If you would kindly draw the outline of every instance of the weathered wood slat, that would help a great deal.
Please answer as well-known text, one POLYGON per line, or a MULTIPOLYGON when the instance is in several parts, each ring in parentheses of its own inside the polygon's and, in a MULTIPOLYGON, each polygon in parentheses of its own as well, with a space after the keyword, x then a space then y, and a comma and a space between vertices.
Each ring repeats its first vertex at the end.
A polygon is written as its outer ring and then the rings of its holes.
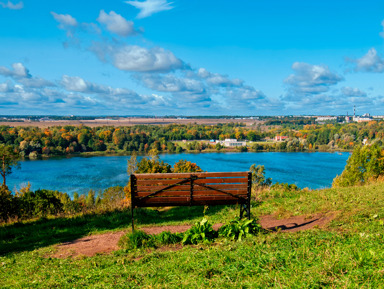
MULTIPOLYGON (((216 189, 227 190, 237 189, 238 190, 243 190, 247 191, 248 185, 249 184, 220 184, 218 185, 208 185, 211 187, 216 189)), ((137 186, 137 191, 153 192, 156 191, 166 188, 166 186, 163 186, 150 185, 146 186, 137 186)), ((179 185, 172 188, 169 190, 176 191, 190 190, 190 184, 186 185, 179 185)), ((211 190, 211 189, 200 186, 196 186, 196 189, 201 190, 211 190)))
MULTIPOLYGON (((178 197, 160 197, 143 199, 143 200, 138 199, 137 202, 138 204, 161 203, 167 202, 168 203, 175 203, 175 204, 183 202, 190 202, 191 198, 188 196, 182 196, 178 197)), ((234 198, 230 196, 194 196, 192 200, 192 201, 196 202, 197 201, 206 201, 210 200, 215 201, 219 200, 224 201, 230 201, 235 200, 233 201, 238 201, 241 199, 234 198)))
MULTIPOLYGON (((196 184, 225 184, 242 183, 247 184, 249 179, 245 178, 225 178, 221 179, 203 178, 202 179, 198 179, 194 180, 195 185, 196 184)), ((176 184, 185 179, 163 179, 161 180, 137 180, 137 186, 152 185, 159 185, 157 186, 164 185, 169 185, 176 184)))
POLYGON ((194 206, 215 205, 229 205, 242 204, 246 204, 246 202, 242 202, 237 200, 215 200, 211 201, 208 200, 204 201, 194 201, 191 203, 187 202, 173 203, 166 202, 162 203, 142 203, 138 206, 143 207, 162 207, 181 206, 194 206))
MULTIPOLYGON (((151 197, 152 198, 168 196, 190 196, 190 191, 185 190, 183 191, 170 191, 166 190, 168 191, 161 192, 151 197)), ((193 192, 193 196, 226 196, 229 195, 221 192, 210 190, 206 190, 202 191, 198 190, 194 190, 193 192)), ((247 195, 247 192, 242 190, 227 190, 226 192, 237 196, 240 195, 247 195)), ((140 198, 145 197, 153 193, 154 192, 144 192, 140 191, 135 195, 140 198)))
POLYGON ((148 179, 162 179, 177 178, 181 179, 190 177, 192 175, 199 177, 215 177, 219 178, 228 177, 246 177, 248 176, 248 172, 212 172, 208 173, 179 173, 157 174, 137 174, 135 175, 137 179, 137 180, 148 179))

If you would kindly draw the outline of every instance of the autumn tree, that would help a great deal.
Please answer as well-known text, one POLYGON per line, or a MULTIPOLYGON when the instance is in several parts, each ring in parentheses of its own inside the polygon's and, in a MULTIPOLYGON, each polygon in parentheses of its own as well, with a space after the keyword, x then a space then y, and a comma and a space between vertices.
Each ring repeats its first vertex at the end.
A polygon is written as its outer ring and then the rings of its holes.
POLYGON ((174 165, 173 170, 173 172, 176 173, 180 173, 197 172, 203 172, 203 170, 197 165, 196 164, 186 160, 180 160, 174 165))

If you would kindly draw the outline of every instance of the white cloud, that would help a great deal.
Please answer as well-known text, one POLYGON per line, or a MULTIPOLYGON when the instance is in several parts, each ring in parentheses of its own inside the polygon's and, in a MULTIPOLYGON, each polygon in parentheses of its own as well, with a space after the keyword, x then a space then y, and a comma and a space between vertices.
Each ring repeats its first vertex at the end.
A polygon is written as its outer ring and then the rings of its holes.
POLYGON ((117 49, 113 49, 112 55, 113 61, 114 66, 121 70, 127 71, 146 72, 163 72, 170 71, 181 68, 184 66, 183 62, 179 59, 171 52, 159 47, 156 47, 149 49, 135 45, 128 45, 117 49))
POLYGON ((328 67, 324 65, 313 65, 306 63, 295 62, 292 66, 294 73, 287 77, 284 82, 289 85, 288 94, 283 98, 293 100, 300 100, 304 96, 308 96, 315 95, 323 93, 328 92, 331 86, 334 85, 343 80, 343 77, 335 73, 330 71, 328 67))
POLYGON ((117 88, 113 88, 109 86, 105 86, 90 82, 86 81, 82 77, 63 75, 61 83, 64 88, 69 91, 76 92, 80 92, 88 94, 97 94, 120 95, 137 95, 136 93, 127 89, 117 88))
POLYGON ((223 86, 236 86, 240 87, 243 85, 243 81, 239 79, 229 79, 228 76, 217 73, 212 73, 208 72, 205 68, 200 68, 197 73, 198 76, 207 80, 207 82, 214 85, 223 86))
POLYGON ((343 87, 341 90, 342 95, 349 97, 365 97, 368 95, 363 91, 361 91, 361 90, 357 88, 347 87, 343 87))
POLYGON ((136 74, 135 77, 146 87, 156 91, 170 93, 172 96, 176 105, 180 108, 186 107, 191 104, 196 108, 203 108, 222 109, 233 112, 238 111, 248 111, 263 107, 269 107, 274 110, 278 104, 281 108, 281 103, 276 102, 272 102, 266 97, 262 91, 258 90, 251 86, 245 85, 243 81, 239 79, 231 79, 227 76, 217 73, 212 73, 203 68, 201 68, 196 71, 190 70, 181 70, 168 74, 157 74, 153 73, 141 74, 136 74))
POLYGON ((174 3, 172 2, 168 2, 165 0, 150 0, 140 1, 134 0, 136 1, 128 1, 124 2, 135 7, 140 10, 139 15, 138 13, 137 18, 143 18, 151 16, 151 15, 159 12, 162 11, 170 10, 174 8, 170 5, 174 3))
POLYGON ((154 90, 162 92, 179 93, 189 93, 200 94, 205 92, 205 88, 202 82, 195 79, 177 77, 173 75, 162 75, 150 74, 146 74, 142 76, 137 76, 144 84, 145 86, 154 90))
POLYGON ((0 2, 0 6, 3 6, 1 7, 6 8, 12 10, 19 10, 23 8, 24 8, 24 4, 21 0, 19 3, 15 4, 14 4, 10 1, 6 2, 8 3, 0 2))
POLYGON ((4 82, 6 83, 0 83, 0 93, 7 93, 12 92, 16 89, 15 88, 13 84, 9 82, 4 82))
POLYGON ((16 63, 12 64, 12 66, 13 69, 9 69, 5 67, 1 66, 0 67, 0 75, 2 75, 12 77, 17 77, 15 78, 22 77, 30 77, 30 75, 28 69, 21 63, 16 63))
POLYGON ((21 84, 26 87, 35 88, 44 87, 55 86, 55 84, 50 81, 37 77, 32 77, 32 76, 27 68, 21 63, 15 63, 13 64, 12 65, 12 69, 9 69, 5 67, 0 66, 0 75, 11 77, 16 82, 21 84))
POLYGON ((51 12, 52 15, 57 22, 59 22, 59 28, 64 29, 68 28, 69 27, 74 27, 78 26, 78 23, 76 19, 70 15, 68 14, 58 14, 54 12, 51 12))
POLYGON ((367 53, 367 54, 360 58, 356 60, 349 60, 352 62, 356 63, 356 67, 354 69, 355 71, 372 72, 380 73, 384 72, 384 59, 379 56, 375 48, 371 48, 367 53))
POLYGON ((97 19, 98 22, 103 24, 106 25, 107 30, 118 35, 122 36, 126 36, 130 35, 135 34, 134 25, 135 24, 131 21, 127 21, 125 18, 118 14, 113 11, 112 11, 108 14, 103 10, 101 10, 98 18, 97 19))

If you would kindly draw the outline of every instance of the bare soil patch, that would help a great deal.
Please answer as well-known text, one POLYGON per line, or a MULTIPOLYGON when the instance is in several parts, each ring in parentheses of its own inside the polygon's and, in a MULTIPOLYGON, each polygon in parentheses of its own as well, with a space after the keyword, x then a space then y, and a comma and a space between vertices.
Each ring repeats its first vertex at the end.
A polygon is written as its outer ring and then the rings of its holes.
MULTIPOLYGON (((128 231, 120 231, 111 233, 101 234, 84 237, 73 241, 60 244, 56 246, 57 251, 50 257, 59 258, 63 258, 83 256, 93 256, 97 254, 106 254, 119 249, 118 244, 119 239, 128 231)), ((309 216, 296 216, 289 218, 279 220, 275 216, 271 215, 264 216, 260 218, 260 223, 264 229, 273 231, 294 232, 310 229, 314 227, 323 227, 327 224, 334 218, 334 214, 317 214, 309 216)), ((145 227, 140 229, 149 234, 158 234, 164 231, 169 231, 173 233, 179 233, 187 231, 192 225, 177 225, 173 226, 167 226, 145 227)), ((173 251, 181 249, 183 246, 165 246, 165 247, 157 249, 161 251, 173 251)), ((221 224, 214 224, 213 227, 216 231, 223 225, 221 224)))
POLYGON ((127 232, 125 231, 121 231, 117 232, 100 234, 89 236, 84 237, 70 242, 66 242, 56 246, 57 251, 50 257, 59 258, 63 258, 83 256, 93 256, 97 254, 106 254, 119 249, 118 244, 119 239, 127 232))
POLYGON ((311 228, 316 227, 322 228, 327 224, 334 218, 334 214, 326 214, 328 215, 320 214, 316 214, 308 216, 305 215, 292 217, 284 219, 278 219, 272 215, 267 215, 260 218, 260 223, 264 229, 273 231, 294 232, 311 229, 311 228))

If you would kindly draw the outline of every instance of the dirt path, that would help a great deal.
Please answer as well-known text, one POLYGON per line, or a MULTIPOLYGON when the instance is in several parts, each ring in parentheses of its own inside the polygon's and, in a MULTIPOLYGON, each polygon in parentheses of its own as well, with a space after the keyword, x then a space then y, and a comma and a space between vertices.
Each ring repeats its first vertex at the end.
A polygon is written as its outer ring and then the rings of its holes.
MULTIPOLYGON (((119 249, 118 244, 119 239, 128 231, 120 231, 111 233, 101 234, 84 237, 73 241, 60 244, 56 246, 57 252, 49 257, 59 258, 63 258, 83 256, 93 256, 97 254, 106 254, 119 249)), ((310 229, 314 227, 323 227, 331 221, 335 217, 332 214, 328 215, 317 214, 310 216, 297 216, 285 219, 277 219, 271 215, 264 216, 260 218, 260 223, 264 229, 275 231, 289 232, 293 232, 310 229)), ((168 226, 146 227, 140 229, 149 234, 158 234, 164 231, 169 231, 173 233, 180 232, 184 232, 189 229, 192 225, 179 225, 175 226, 168 226)), ((212 226, 216 230, 223 224, 216 224, 212 226)))

